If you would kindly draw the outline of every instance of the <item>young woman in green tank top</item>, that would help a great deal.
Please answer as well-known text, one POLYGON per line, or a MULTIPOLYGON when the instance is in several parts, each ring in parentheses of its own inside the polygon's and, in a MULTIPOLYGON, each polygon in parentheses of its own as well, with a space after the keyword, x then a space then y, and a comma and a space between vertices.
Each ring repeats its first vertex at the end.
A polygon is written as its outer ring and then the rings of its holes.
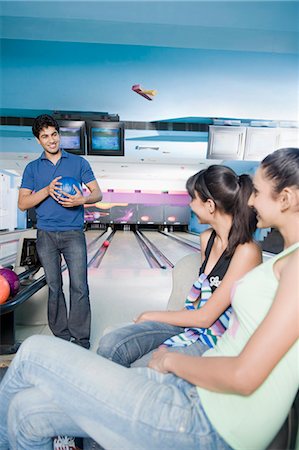
POLYGON ((263 449, 268 446, 286 418, 299 386, 299 282, 298 278, 299 256, 299 149, 282 149, 271 154, 263 161, 254 178, 254 193, 248 202, 258 212, 258 227, 276 227, 284 238, 285 250, 265 263, 255 268, 236 283, 232 296, 233 315, 227 330, 214 348, 205 353, 201 358, 160 349, 153 355, 148 368, 128 369, 91 352, 55 337, 45 336, 32 336, 23 343, 8 370, 0 386, 0 449, 51 450, 52 435, 90 436, 105 449, 181 450, 186 449, 202 450, 263 449))
POLYGON ((284 251, 268 261, 254 269, 237 282, 232 293, 233 314, 227 331, 219 341, 217 346, 204 354, 205 358, 199 358, 195 361, 186 355, 172 354, 161 350, 155 354, 149 366, 163 373, 171 372, 198 386, 197 390, 206 414, 218 432, 233 448, 244 449, 264 449, 271 441, 283 423, 299 388, 299 329, 298 325, 299 309, 299 282, 298 278, 299 260, 299 149, 292 148, 278 150, 263 160, 254 178, 254 189, 248 204, 257 210, 258 228, 274 227, 279 230, 284 240, 284 251))

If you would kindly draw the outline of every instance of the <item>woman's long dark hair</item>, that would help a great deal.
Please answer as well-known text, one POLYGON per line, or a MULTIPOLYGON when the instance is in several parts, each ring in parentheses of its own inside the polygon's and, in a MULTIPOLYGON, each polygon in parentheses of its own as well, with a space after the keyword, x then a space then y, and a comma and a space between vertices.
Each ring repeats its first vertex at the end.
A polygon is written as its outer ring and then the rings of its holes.
POLYGON ((238 245, 252 241, 257 222, 255 212, 248 205, 248 201, 252 191, 253 186, 252 181, 249 175, 243 175, 239 176, 231 169, 225 166, 219 165, 212 165, 205 169, 188 178, 186 185, 187 190, 192 199, 195 199, 195 191, 204 203, 210 198, 215 204, 216 208, 232 216, 232 226, 229 233, 228 240, 228 246, 226 250, 227 256, 231 256, 238 245))
POLYGON ((264 170, 266 177, 274 182, 274 193, 277 194, 281 192, 285 187, 295 186, 299 188, 299 148, 283 148, 275 151, 267 156, 261 163, 261 168, 264 170))

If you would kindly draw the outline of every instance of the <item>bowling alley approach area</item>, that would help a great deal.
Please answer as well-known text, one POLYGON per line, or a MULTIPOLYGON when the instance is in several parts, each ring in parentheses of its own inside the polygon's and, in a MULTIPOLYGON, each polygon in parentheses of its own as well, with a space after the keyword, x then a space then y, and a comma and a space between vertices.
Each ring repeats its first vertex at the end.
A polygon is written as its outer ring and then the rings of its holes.
MULTIPOLYGON (((91 337, 91 348, 95 349, 99 339, 105 328, 124 322, 130 322, 140 313, 149 309, 165 309, 172 289, 172 268, 183 257, 190 254, 199 254, 199 240, 197 235, 181 231, 168 231, 167 226, 161 230, 147 229, 139 230, 131 225, 123 227, 89 230, 85 232, 88 252, 88 276, 92 316, 91 337)), ((5 259, 9 258, 8 252, 16 250, 15 262, 6 269, 0 269, 0 281, 5 287, 9 283, 1 272, 12 275, 9 279, 14 281, 18 288, 8 293, 9 289, 3 289, 0 308, 1 316, 1 343, 0 348, 2 354, 13 352, 19 343, 31 334, 51 334, 47 323, 47 296, 48 292, 42 266, 41 268, 36 251, 36 229, 1 234, 1 244, 2 256, 6 250, 5 259), (11 239, 15 235, 16 239, 11 239)), ((62 272, 65 296, 68 303, 69 282, 67 269, 64 262, 62 262, 62 272)))
MULTIPOLYGON (((186 226, 162 226, 154 228, 143 228, 133 224, 118 225, 111 224, 101 228, 89 222, 88 229, 85 233, 88 255, 88 275, 91 309, 91 350, 96 350, 99 339, 105 329, 124 323, 130 322, 142 312, 148 310, 166 310, 170 297, 178 295, 175 291, 181 288, 174 283, 174 267, 182 267, 182 260, 188 262, 188 258, 194 256, 200 264, 199 237, 197 233, 189 232, 186 226)), ((0 352, 5 360, 5 355, 13 354, 24 339, 32 334, 51 334, 48 324, 47 313, 47 305, 48 291, 44 274, 36 250, 36 229, 28 229, 22 231, 2 232, 0 236, 1 263, 7 267, 0 269, 1 302, 0 307, 1 331, 0 352)), ((264 259, 271 257, 271 248, 280 249, 282 239, 273 231, 264 236, 263 246, 268 250, 264 252, 264 259)), ((63 260, 61 266, 65 297, 68 305, 69 299, 69 279, 66 265, 63 260)), ((181 284, 185 275, 179 275, 181 284)), ((193 277, 193 269, 190 273, 193 277)))

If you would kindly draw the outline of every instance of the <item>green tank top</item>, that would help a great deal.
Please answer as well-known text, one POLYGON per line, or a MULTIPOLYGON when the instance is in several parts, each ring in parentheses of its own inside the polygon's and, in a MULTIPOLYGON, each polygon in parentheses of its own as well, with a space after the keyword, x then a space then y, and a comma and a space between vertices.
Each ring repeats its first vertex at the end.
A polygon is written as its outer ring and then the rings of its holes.
MULTIPOLYGON (((276 366, 261 386, 250 396, 213 392, 199 387, 197 389, 205 411, 211 422, 217 431, 232 448, 246 450, 263 449, 267 447, 281 427, 290 409, 299 387, 299 341, 298 339, 276 366)), ((205 353, 203 357, 218 356, 236 356, 241 352, 249 339, 266 316, 273 302, 278 286, 278 282, 273 271, 273 266, 276 261, 299 248, 299 241, 279 254, 254 269, 236 283, 232 296, 233 313, 231 317, 228 329, 218 341, 217 346, 205 353)))

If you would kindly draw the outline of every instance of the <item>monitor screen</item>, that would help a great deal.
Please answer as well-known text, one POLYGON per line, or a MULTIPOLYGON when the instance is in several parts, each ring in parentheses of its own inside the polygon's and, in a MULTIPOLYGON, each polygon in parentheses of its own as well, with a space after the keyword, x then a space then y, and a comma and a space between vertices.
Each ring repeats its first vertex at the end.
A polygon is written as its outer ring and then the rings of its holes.
POLYGON ((137 219, 139 223, 144 224, 163 224, 163 205, 138 204, 138 215, 137 219))
POLYGON ((88 155, 115 156, 124 156, 124 127, 123 123, 119 122, 111 122, 91 121, 87 123, 87 151, 88 155))
POLYGON ((113 205, 112 203, 111 208, 111 222, 116 223, 124 224, 129 223, 136 223, 137 215, 137 205, 128 203, 125 205, 121 206, 117 204, 113 205))
POLYGON ((167 224, 188 224, 190 221, 191 211, 189 206, 187 205, 165 205, 164 208, 164 223, 167 224))
POLYGON ((68 152, 80 155, 85 155, 85 121, 69 121, 65 120, 63 121, 58 121, 60 129, 60 147, 68 152))

